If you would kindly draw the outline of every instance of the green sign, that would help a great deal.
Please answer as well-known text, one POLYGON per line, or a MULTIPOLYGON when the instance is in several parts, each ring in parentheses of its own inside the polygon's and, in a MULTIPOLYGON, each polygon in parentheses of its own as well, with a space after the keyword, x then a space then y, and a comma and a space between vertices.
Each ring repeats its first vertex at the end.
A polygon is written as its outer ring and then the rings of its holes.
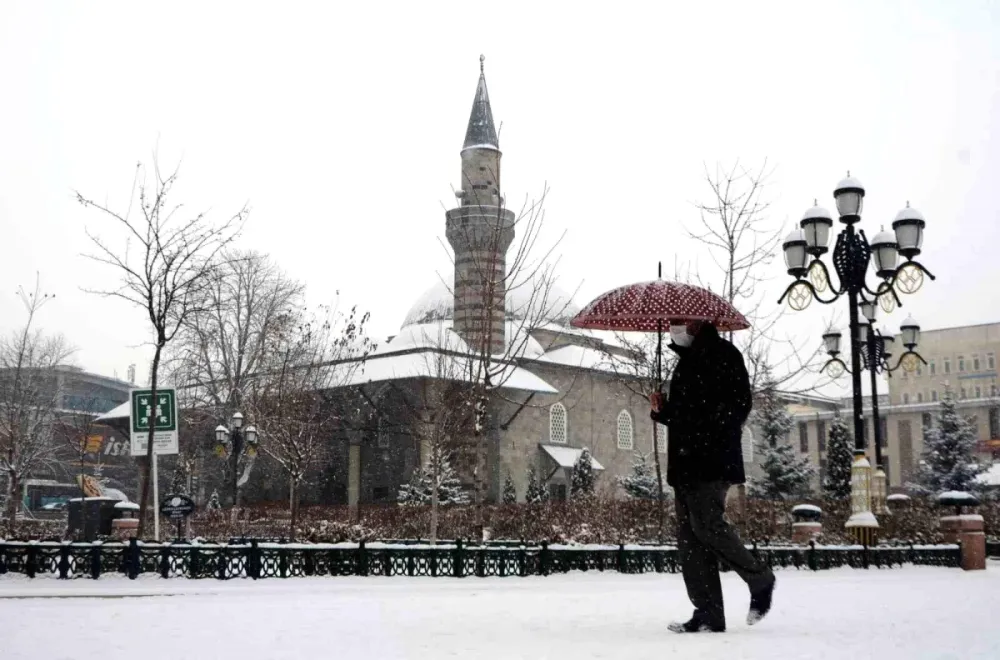
POLYGON ((153 406, 152 390, 132 390, 131 395, 131 420, 133 433, 149 432, 151 423, 154 431, 177 431, 175 392, 172 388, 156 391, 156 402, 153 406))

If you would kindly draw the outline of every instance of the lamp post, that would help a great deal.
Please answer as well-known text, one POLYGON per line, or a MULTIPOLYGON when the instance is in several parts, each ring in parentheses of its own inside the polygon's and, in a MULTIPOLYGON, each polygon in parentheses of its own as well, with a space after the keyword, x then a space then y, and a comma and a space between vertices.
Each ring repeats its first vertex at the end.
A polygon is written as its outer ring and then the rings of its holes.
MULTIPOLYGON (((827 332, 823 338, 832 359, 827 366, 834 365, 850 372, 852 382, 855 459, 852 469, 852 515, 846 526, 863 543, 869 543, 878 524, 871 510, 871 467, 866 458, 861 373, 863 360, 874 365, 867 347, 875 335, 867 318, 862 321, 862 303, 874 309, 876 301, 888 314, 901 304, 898 293, 913 294, 921 287, 925 274, 933 280, 933 275, 913 258, 920 254, 925 224, 924 216, 908 206, 898 213, 892 224, 893 232, 881 231, 870 244, 864 232, 855 226, 860 222, 865 190, 861 183, 849 174, 835 188, 834 195, 839 221, 844 227, 837 237, 831 258, 839 283, 834 287, 827 267, 821 258, 827 251, 834 222, 831 214, 816 203, 802 217, 799 228, 790 233, 783 244, 787 272, 794 278, 779 300, 779 305, 787 298, 790 306, 797 311, 805 310, 814 298, 824 304, 832 304, 846 295, 849 309, 850 367, 840 360, 840 333, 827 332), (866 281, 867 271, 873 260, 878 281, 873 290, 866 281), (905 262, 898 264, 901 255, 905 262)), ((872 402, 877 407, 877 393, 873 372, 872 402)), ((880 456, 880 442, 876 441, 876 452, 880 456)))
POLYGON ((233 506, 235 511, 238 501, 238 487, 239 483, 238 464, 241 453, 245 450, 250 455, 255 455, 258 442, 258 434, 256 428, 252 425, 243 430, 243 415, 239 412, 235 412, 231 419, 231 430, 222 425, 218 426, 215 431, 220 453, 227 454, 232 461, 232 470, 233 506))

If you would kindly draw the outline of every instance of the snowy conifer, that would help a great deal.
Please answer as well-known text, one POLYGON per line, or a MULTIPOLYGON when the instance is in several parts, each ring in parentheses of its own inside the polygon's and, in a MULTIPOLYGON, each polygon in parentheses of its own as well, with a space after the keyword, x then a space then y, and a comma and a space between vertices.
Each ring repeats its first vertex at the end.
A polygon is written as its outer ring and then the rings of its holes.
POLYGON ((529 468, 527 472, 527 478, 528 482, 525 499, 528 504, 536 504, 545 502, 548 498, 547 492, 544 486, 538 479, 534 468, 529 468))
POLYGON ((515 487, 509 472, 506 476, 503 488, 502 499, 503 504, 508 505, 517 504, 517 495, 515 487))
POLYGON ((410 482, 401 486, 398 496, 398 503, 405 505, 428 505, 432 503, 433 489, 436 480, 438 505, 468 504, 470 499, 455 471, 451 465, 448 452, 436 450, 427 466, 414 470, 410 482))
POLYGON ((618 477, 618 482, 630 498, 655 500, 659 497, 654 466, 649 463, 647 455, 636 451, 631 474, 623 477, 618 477))
POLYGON ((923 459, 914 490, 928 494, 936 494, 948 491, 973 491, 976 487, 976 478, 983 470, 976 462, 974 454, 977 442, 976 432, 969 420, 959 414, 952 393, 948 392, 940 402, 935 426, 924 430, 924 446, 923 459))
POLYGON ((586 497, 594 494, 595 486, 595 476, 592 462, 591 455, 588 449, 584 448, 573 467, 571 478, 571 497, 586 497))
POLYGON ((807 492, 815 471, 808 458, 798 456, 788 441, 788 435, 794 423, 779 398, 774 382, 768 378, 758 394, 753 415, 754 424, 760 429, 761 441, 758 445, 762 477, 750 481, 749 491, 752 496, 772 500, 782 500, 802 495, 807 492))
POLYGON ((845 421, 838 412, 832 422, 827 443, 827 464, 823 487, 824 493, 829 497, 836 499, 849 499, 851 492, 851 468, 853 461, 853 439, 845 421))
POLYGON ((207 507, 210 510, 218 510, 222 508, 219 494, 217 489, 212 491, 212 493, 208 502, 207 507))
POLYGON ((179 456, 173 475, 171 486, 171 494, 186 494, 186 489, 187 479, 183 459, 179 456))

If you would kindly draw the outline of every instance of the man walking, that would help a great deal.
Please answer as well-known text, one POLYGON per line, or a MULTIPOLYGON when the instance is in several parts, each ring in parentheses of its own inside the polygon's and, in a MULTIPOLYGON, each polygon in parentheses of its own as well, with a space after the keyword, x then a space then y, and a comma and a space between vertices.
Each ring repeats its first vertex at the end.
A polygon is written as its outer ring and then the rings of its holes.
POLYGON ((723 632, 726 628, 718 560, 724 560, 749 585, 751 600, 747 623, 753 626, 770 611, 775 579, 770 569, 751 554, 724 518, 726 497, 730 486, 745 483, 741 441, 742 429, 752 407, 752 395, 746 368, 740 351, 722 337, 710 322, 694 321, 685 325, 671 324, 672 348, 679 357, 671 381, 668 401, 659 392, 651 395, 652 418, 669 428, 667 481, 675 490, 678 548, 686 590, 696 611, 689 621, 669 625, 674 632, 723 632))

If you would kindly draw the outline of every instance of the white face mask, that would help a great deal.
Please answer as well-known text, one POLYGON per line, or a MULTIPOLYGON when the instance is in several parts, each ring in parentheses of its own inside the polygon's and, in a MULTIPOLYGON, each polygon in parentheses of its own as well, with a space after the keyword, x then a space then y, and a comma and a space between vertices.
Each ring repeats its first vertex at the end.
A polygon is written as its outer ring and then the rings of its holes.
POLYGON ((670 325, 670 332, 672 341, 679 346, 684 347, 689 347, 693 341, 693 337, 687 333, 687 329, 686 325, 670 325))

